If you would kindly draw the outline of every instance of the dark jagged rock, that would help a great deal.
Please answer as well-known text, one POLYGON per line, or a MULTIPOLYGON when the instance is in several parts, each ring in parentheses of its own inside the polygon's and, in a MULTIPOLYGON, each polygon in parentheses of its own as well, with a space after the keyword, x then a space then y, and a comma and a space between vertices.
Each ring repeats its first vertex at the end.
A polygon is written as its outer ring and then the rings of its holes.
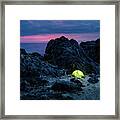
POLYGON ((34 52, 30 54, 32 55, 30 56, 35 57, 39 57, 40 60, 43 60, 43 55, 42 57, 39 53, 35 52, 34 52))
POLYGON ((81 42, 80 45, 84 50, 86 55, 95 61, 95 62, 100 63, 100 39, 95 40, 97 41, 93 41, 81 42))
POLYGON ((23 54, 23 55, 27 55, 27 52, 25 51, 26 50, 21 48, 20 51, 20 55, 23 54))
POLYGON ((64 92, 62 91, 66 92, 64 91, 70 92, 72 90, 70 86, 65 82, 55 82, 53 86, 52 85, 51 89, 57 92, 64 92))
POLYGON ((70 40, 63 36, 54 40, 50 40, 48 43, 46 48, 44 57, 45 61, 46 61, 51 64, 56 65, 67 70, 68 72, 69 73, 70 73, 77 69, 81 70, 86 74, 93 73, 98 74, 99 72, 99 65, 96 63, 85 54, 83 49, 78 45, 77 41, 72 39, 70 40))
POLYGON ((90 78, 88 80, 88 82, 94 84, 99 82, 99 79, 98 79, 100 76, 93 74, 89 75, 90 78))
POLYGON ((95 78, 89 78, 88 82, 94 84, 100 81, 98 79, 94 77, 95 78))
POLYGON ((65 71, 64 70, 57 67, 48 63, 44 62, 42 56, 40 54, 36 53, 31 54, 27 53, 26 53, 24 49, 21 50, 20 59, 20 76, 23 77, 34 77, 45 76, 49 76, 56 77, 61 76, 65 74, 65 71))
POLYGON ((53 90, 57 92, 69 92, 78 91, 82 91, 82 87, 81 89, 82 85, 83 84, 74 84, 70 82, 66 81, 58 81, 56 82, 55 82, 51 88, 53 90))
POLYGON ((70 81, 76 83, 82 87, 86 87, 79 81, 81 80, 76 80, 75 78, 71 78, 70 81))
POLYGON ((23 100, 78 100, 83 99, 87 100, 94 99, 99 99, 99 73, 99 64, 96 63, 92 58, 88 57, 83 48, 79 45, 77 41, 73 39, 69 40, 63 36, 60 38, 58 38, 54 40, 50 40, 47 46, 45 55, 44 57, 40 55, 41 54, 35 52, 33 53, 27 53, 24 48, 20 50, 20 99, 23 100), (81 80, 74 78, 70 75, 66 74, 67 70, 69 74, 70 73, 76 69, 79 69, 85 73, 89 74, 82 80, 81 80))
POLYGON ((88 81, 89 77, 86 77, 86 79, 82 81, 81 82, 80 84, 70 80, 71 79, 67 80, 65 77, 63 81, 63 79, 53 78, 55 80, 53 80, 54 82, 49 81, 49 79, 39 78, 34 78, 36 79, 30 78, 23 78, 23 80, 21 80, 21 94, 20 99, 23 100, 98 100, 100 99, 99 86, 99 82, 94 82, 89 83, 88 81), (85 85, 84 87, 82 86, 85 85))

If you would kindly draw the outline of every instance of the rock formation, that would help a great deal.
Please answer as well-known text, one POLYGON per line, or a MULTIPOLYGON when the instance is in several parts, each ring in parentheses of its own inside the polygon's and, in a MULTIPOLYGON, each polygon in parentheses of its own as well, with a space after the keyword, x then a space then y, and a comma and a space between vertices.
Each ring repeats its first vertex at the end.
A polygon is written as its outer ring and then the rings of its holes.
POLYGON ((59 67, 60 67, 67 70, 68 73, 72 73, 74 70, 78 69, 84 72, 85 74, 89 74, 93 73, 98 74, 99 72, 99 65, 95 62, 89 57, 88 57, 86 53, 85 53, 83 48, 79 46, 77 41, 73 39, 70 40, 63 36, 59 38, 57 38, 54 40, 50 40, 48 43, 46 48, 44 57, 45 61, 46 61, 51 64, 56 65, 59 67))

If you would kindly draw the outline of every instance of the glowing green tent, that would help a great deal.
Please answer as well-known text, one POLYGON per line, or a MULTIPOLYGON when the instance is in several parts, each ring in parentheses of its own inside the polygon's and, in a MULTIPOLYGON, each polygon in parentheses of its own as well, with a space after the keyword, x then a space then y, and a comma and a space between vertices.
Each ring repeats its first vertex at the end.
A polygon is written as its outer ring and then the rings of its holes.
POLYGON ((78 70, 74 70, 76 71, 73 71, 72 76, 74 76, 76 78, 80 78, 81 79, 85 76, 82 71, 78 70))

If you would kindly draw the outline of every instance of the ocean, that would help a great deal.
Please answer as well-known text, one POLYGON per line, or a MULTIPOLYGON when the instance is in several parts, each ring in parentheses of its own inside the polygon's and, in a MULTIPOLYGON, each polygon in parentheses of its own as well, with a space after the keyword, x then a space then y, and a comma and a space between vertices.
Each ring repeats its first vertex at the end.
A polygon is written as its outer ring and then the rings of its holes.
POLYGON ((26 50, 26 52, 30 53, 35 52, 37 52, 41 54, 42 55, 44 55, 47 44, 48 43, 20 43, 20 48, 22 48, 26 50))

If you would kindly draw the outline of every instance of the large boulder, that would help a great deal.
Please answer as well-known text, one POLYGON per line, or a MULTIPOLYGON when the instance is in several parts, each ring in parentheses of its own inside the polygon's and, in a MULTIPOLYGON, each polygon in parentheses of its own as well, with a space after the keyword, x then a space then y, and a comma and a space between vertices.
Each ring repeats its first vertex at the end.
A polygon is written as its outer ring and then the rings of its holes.
POLYGON ((100 63, 100 39, 95 40, 97 41, 93 41, 81 42, 80 45, 84 50, 85 54, 97 63, 101 64, 100 63))
POLYGON ((69 39, 63 36, 62 37, 54 39, 55 40, 50 40, 47 45, 45 52, 44 58, 45 60, 46 61, 51 64, 56 65, 59 67, 66 69, 69 72, 67 73, 72 73, 73 71, 77 69, 82 71, 86 74, 93 73, 98 74, 99 72, 99 65, 96 63, 91 59, 87 56, 82 48, 82 47, 79 46, 77 41, 73 39, 69 40, 69 39))
POLYGON ((23 49, 21 49, 20 60, 20 76, 23 77, 34 77, 45 76, 49 76, 56 77, 61 76, 65 74, 65 71, 64 70, 59 68, 55 66, 50 64, 43 61, 43 57, 38 53, 28 53, 23 49))

